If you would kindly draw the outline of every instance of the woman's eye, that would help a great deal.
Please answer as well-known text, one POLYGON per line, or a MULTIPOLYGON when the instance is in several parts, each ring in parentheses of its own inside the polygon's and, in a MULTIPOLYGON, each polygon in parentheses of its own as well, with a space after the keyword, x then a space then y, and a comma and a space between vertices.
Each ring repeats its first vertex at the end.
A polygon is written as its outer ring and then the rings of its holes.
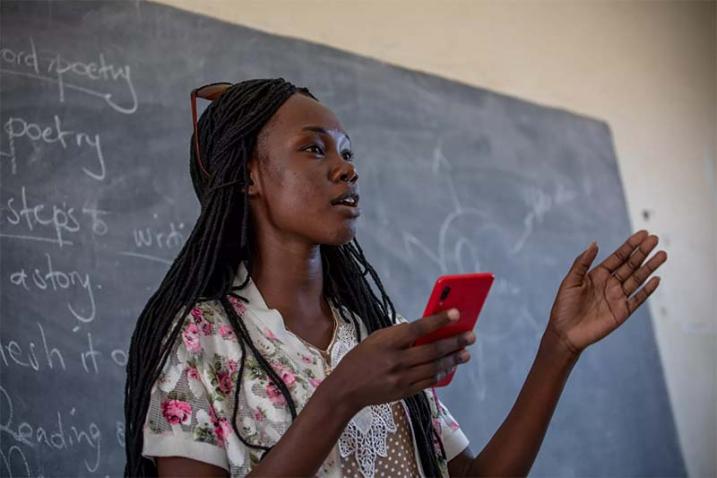
MULTIPOLYGON (((314 152, 317 154, 324 154, 323 149, 319 146, 314 144, 309 146, 304 149, 307 151, 314 152)), ((353 152, 349 150, 346 150, 342 152, 342 156, 343 156, 345 160, 349 161, 353 160, 354 156, 353 152)))
POLYGON ((318 154, 323 154, 323 150, 317 145, 312 145, 308 147, 307 146, 306 150, 311 150, 313 149, 317 150, 318 154))

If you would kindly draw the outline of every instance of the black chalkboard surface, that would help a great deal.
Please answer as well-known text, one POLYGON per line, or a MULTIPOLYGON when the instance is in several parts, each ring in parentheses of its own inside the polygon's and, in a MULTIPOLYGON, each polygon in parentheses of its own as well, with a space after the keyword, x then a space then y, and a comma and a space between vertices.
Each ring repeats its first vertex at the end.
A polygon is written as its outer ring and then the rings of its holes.
MULTIPOLYGON (((189 179, 190 89, 204 83, 280 76, 308 88, 337 114, 353 138, 364 206, 357 235, 399 310, 405 317, 418 318, 437 274, 491 270, 497 278, 479 321, 472 359, 439 394, 461 424, 477 453, 509 412, 534 357, 559 282, 575 256, 594 238, 602 247, 599 261, 631 232, 609 127, 603 122, 305 42, 268 34, 146 2, 2 2, 1 8, 1 228, 0 447, 2 476, 119 476, 124 466, 122 405, 126 352, 135 320, 167 270, 199 212, 189 179)), ((619 330, 586 352, 572 373, 532 471, 533 476, 676 476, 685 474, 647 306, 642 308, 619 330)))

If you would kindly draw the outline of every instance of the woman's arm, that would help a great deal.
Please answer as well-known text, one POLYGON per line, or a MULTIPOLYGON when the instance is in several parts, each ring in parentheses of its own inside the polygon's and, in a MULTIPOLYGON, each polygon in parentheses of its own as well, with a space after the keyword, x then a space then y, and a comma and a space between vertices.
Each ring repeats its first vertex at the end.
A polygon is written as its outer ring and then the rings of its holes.
POLYGON ((469 450, 451 460, 449 467, 452 476, 468 475, 473 476, 526 476, 536 456, 568 375, 584 349, 611 333, 626 321, 656 289, 659 283, 659 277, 648 279, 667 259, 666 252, 660 251, 645 261, 658 242, 657 236, 649 235, 645 229, 633 234, 616 250, 596 267, 590 269, 599 249, 594 241, 584 252, 577 256, 559 288, 545 333, 542 338, 536 358, 518 397, 509 415, 478 457, 471 458, 469 450))
POLYGON ((226 470, 220 467, 188 458, 180 457, 156 457, 156 461, 158 470, 158 477, 163 478, 201 477, 206 478, 228 478, 229 474, 226 470))
POLYGON ((548 330, 542 338, 536 358, 514 405, 507 417, 489 442, 475 459, 468 448, 449 462, 449 471, 451 476, 526 476, 534 462, 568 376, 579 356, 567 349, 559 338, 548 330))
MULTIPOLYGON (((247 476, 314 476, 339 438, 351 418, 356 413, 347 400, 343 400, 339 388, 333 384, 330 375, 319 386, 283 436, 259 464, 255 465, 247 476), (309 440, 312 446, 306 445, 309 440)), ((195 460, 181 457, 157 457, 158 477, 229 477, 228 472, 222 468, 195 460)))
MULTIPOLYGON (((387 403, 416 394, 428 387, 435 385, 447 371, 467 361, 462 355, 465 346, 473 343, 475 339, 472 333, 460 334, 438 340, 430 344, 411 346, 417 339, 458 319, 458 310, 452 309, 409 323, 403 323, 375 331, 346 354, 335 369, 320 384, 284 434, 262 461, 254 466, 248 476, 315 476, 353 416, 366 406, 379 403, 387 403)), ((177 462, 179 467, 183 464, 201 466, 191 460, 177 462)), ((207 473, 218 472, 212 468, 206 468, 207 473)))

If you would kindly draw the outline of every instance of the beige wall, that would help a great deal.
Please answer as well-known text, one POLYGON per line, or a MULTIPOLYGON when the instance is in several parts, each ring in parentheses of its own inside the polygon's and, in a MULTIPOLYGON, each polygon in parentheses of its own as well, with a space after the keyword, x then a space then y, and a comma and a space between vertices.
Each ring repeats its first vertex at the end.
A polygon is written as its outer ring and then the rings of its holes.
POLYGON ((269 32, 312 41, 540 103, 606 120, 613 132, 633 229, 646 228, 658 234, 671 259, 662 269, 663 282, 649 302, 681 444, 690 476, 717 476, 715 460, 717 420, 717 303, 717 145, 716 6, 715 2, 601 1, 550 2, 546 1, 468 1, 434 2, 411 0, 358 1, 219 1, 161 0, 167 4, 269 32))

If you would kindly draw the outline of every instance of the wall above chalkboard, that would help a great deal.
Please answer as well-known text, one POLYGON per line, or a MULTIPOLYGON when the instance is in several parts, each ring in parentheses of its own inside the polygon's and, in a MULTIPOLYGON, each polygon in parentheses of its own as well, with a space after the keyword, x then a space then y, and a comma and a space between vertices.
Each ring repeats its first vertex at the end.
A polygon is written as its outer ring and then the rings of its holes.
MULTIPOLYGON (((534 356, 557 286, 575 255, 594 239, 609 249, 631 232, 609 128, 602 122, 309 43, 272 35, 146 2, 2 2, 1 6, 2 51, 0 55, 2 141, 0 145, 0 252, 1 256, 0 423, 3 476, 119 476, 124 466, 122 406, 126 352, 136 318, 185 240, 199 211, 188 174, 190 126, 189 90, 204 83, 280 76, 309 89, 338 116, 351 136, 361 180, 362 213, 357 236, 401 314, 417 319, 437 274, 486 270, 496 273, 496 282, 481 315, 471 361, 440 395, 479 452, 511 408, 534 356)), ((621 330, 586 353, 572 375, 532 472, 537 476, 685 475, 647 309, 643 307, 621 330)))

